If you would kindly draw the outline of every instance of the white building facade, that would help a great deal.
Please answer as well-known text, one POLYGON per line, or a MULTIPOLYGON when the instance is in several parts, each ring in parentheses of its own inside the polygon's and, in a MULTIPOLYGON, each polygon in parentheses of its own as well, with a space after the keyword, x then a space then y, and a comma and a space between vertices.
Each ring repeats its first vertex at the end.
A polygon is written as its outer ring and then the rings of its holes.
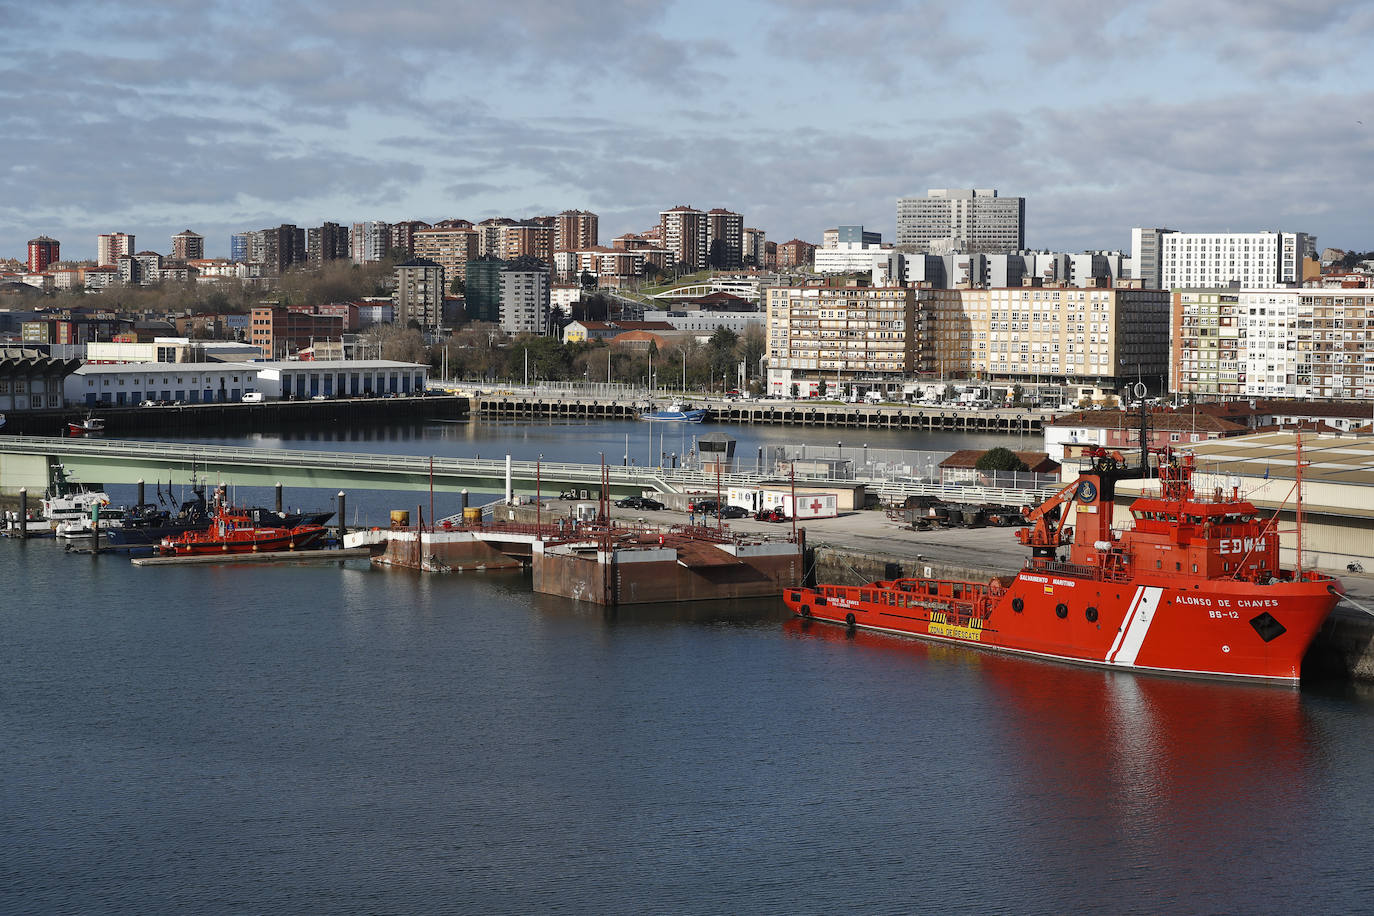
POLYGON ((1147 287, 1165 289, 1194 289, 1227 286, 1254 289, 1301 283, 1303 279, 1303 261, 1306 254, 1315 244, 1315 237, 1300 232, 1206 233, 1181 232, 1165 229, 1134 228, 1132 232, 1132 251, 1130 266, 1132 277, 1142 279, 1147 287), (1158 286, 1149 287, 1157 279, 1158 286))
POLYGON ((1259 289, 1220 288, 1175 290, 1173 300, 1170 388, 1175 392, 1205 398, 1289 398, 1323 400, 1374 400, 1374 289, 1272 288, 1259 289))
POLYGON ((542 335, 547 333, 551 297, 549 273, 545 270, 507 270, 500 272, 500 324, 503 331, 511 335, 523 333, 542 335))

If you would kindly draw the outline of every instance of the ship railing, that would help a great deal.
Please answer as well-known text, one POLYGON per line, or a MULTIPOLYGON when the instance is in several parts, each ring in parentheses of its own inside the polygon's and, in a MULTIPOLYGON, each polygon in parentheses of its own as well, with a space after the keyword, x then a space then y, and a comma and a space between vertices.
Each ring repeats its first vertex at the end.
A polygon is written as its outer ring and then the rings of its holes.
POLYGON ((1033 558, 1027 562, 1026 568, 1033 571, 1054 574, 1059 574, 1087 579, 1117 582, 1126 581, 1128 577, 1124 569, 1105 568, 1093 565, 1033 558))

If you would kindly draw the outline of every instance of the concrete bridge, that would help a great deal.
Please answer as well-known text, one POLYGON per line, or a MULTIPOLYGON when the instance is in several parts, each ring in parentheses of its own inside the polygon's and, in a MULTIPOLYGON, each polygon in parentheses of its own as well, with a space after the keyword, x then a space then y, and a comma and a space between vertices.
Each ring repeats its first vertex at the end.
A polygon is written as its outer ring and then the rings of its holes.
MULTIPOLYGON (((533 494, 537 487, 550 497, 569 489, 594 499, 601 488, 603 467, 595 464, 354 453, 333 451, 253 448, 201 444, 55 437, 0 436, 0 495, 11 501, 22 487, 35 497, 50 484, 52 466, 61 463, 77 480, 108 485, 167 480, 189 480, 192 474, 241 486, 283 486, 334 489, 345 488, 420 491, 456 492, 463 489, 476 494, 533 494)), ((777 474, 737 473, 719 475, 694 470, 612 465, 603 469, 612 498, 652 491, 663 493, 708 492, 778 480, 777 474)), ((797 488, 852 487, 863 483, 868 492, 891 498, 920 493, 958 501, 1024 505, 1038 502, 1046 495, 1041 490, 918 484, 902 481, 835 480, 797 477, 797 488)))

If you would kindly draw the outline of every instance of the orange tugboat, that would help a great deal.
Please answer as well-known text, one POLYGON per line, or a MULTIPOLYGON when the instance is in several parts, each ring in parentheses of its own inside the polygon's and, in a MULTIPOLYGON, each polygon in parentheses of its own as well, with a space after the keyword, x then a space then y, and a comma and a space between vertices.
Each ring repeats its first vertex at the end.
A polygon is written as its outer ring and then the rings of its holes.
POLYGON ((1296 685, 1305 651, 1343 593, 1337 578, 1302 568, 1300 501, 1297 568, 1280 568, 1277 518, 1265 518, 1235 490, 1198 494, 1192 486, 1193 456, 1160 455, 1157 491, 1148 491, 1131 504, 1132 527, 1119 531, 1111 526, 1115 482, 1144 475, 1149 456, 1142 453, 1141 468, 1125 468, 1119 455, 1096 454, 1090 470, 1026 515, 1030 527, 1017 531, 1018 539, 1031 548, 1032 556, 1019 574, 980 582, 918 578, 879 581, 857 587, 830 585, 785 590, 784 602, 798 616, 858 627, 1096 666, 1296 685), (1076 508, 1076 528, 1061 523, 1076 508))
POLYGON ((194 555, 248 553, 309 549, 321 541, 326 533, 326 527, 316 524, 305 524, 289 527, 273 527, 256 524, 248 510, 231 508, 222 498, 222 493, 217 495, 212 523, 205 530, 192 530, 176 535, 162 538, 158 549, 162 554, 181 555, 194 555))

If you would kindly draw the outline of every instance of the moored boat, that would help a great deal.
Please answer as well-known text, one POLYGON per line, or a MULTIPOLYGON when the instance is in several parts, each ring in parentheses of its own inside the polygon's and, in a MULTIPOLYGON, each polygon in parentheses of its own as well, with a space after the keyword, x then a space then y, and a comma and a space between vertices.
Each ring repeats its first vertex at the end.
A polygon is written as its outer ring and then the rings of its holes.
POLYGON ((642 420, 656 421, 703 422, 710 411, 703 408, 693 408, 688 402, 679 400, 671 402, 664 407, 643 412, 640 416, 642 420))
POLYGON ((52 483, 42 502, 43 515, 53 529, 63 522, 79 522, 83 519, 89 520, 94 506, 108 506, 110 502, 108 495, 101 489, 74 482, 67 474, 63 465, 57 463, 52 470, 52 483))
POLYGON ((281 527, 256 524, 247 510, 236 509, 218 500, 210 524, 202 530, 190 530, 162 538, 158 549, 162 554, 190 555, 249 553, 276 551, 305 550, 319 545, 324 539, 326 528, 318 524, 303 524, 281 527))
POLYGON ((1111 526, 1115 480, 1140 475, 1120 466, 1120 457, 1099 455, 1090 469, 1026 516, 1030 526, 1017 533, 1033 554, 1019 573, 982 582, 932 578, 889 579, 862 586, 821 585, 784 591, 785 604, 801 617, 923 638, 1105 667, 1296 685, 1304 653, 1343 593, 1338 579, 1300 566, 1280 567, 1277 516, 1265 519, 1236 489, 1200 494, 1193 489, 1193 456, 1161 456, 1158 487, 1131 502, 1132 525, 1122 531, 1111 526), (1076 508, 1075 526, 1064 524, 1076 508))
POLYGON ((106 509, 102 508, 99 512, 59 522, 55 530, 55 536, 61 539, 77 539, 93 537, 97 527, 103 537, 121 528, 125 520, 124 509, 106 509))
POLYGON ((68 434, 72 436, 103 435, 105 428, 105 419, 96 417, 92 414, 87 416, 84 420, 77 422, 68 421, 67 428, 68 434))

